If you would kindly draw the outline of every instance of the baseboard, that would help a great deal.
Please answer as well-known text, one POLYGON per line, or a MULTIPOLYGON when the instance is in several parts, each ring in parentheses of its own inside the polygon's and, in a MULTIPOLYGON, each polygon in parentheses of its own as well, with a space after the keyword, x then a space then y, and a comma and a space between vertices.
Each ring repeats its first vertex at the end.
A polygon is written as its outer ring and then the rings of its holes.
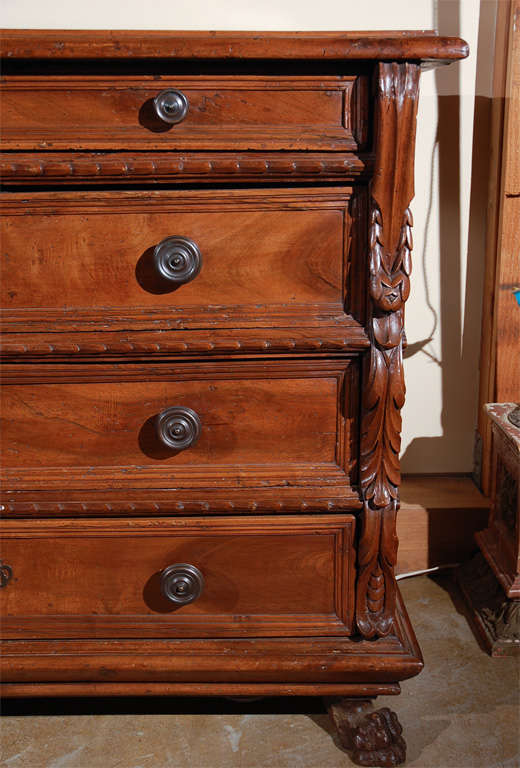
POLYGON ((403 477, 401 489, 401 506, 397 520, 397 531, 399 539, 397 574, 401 574, 464 561, 477 549, 473 534, 487 526, 489 499, 481 494, 469 475, 409 475, 403 477))

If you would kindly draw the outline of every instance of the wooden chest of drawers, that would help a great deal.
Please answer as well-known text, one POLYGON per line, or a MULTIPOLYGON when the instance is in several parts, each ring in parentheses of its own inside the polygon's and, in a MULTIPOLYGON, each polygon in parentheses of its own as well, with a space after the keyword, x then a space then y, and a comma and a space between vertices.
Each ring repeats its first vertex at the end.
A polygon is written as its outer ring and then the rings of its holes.
POLYGON ((411 267, 414 134, 420 66, 467 56, 464 41, 427 34, 31 32, 10 30, 3 35, 2 268, 2 511, 1 588, 3 695, 174 694, 331 694, 331 714, 354 761, 393 766, 405 757, 400 725, 388 709, 370 713, 370 698, 399 691, 399 681, 420 672, 422 659, 394 580, 399 482, 400 410, 405 396, 402 369, 403 317, 411 267))

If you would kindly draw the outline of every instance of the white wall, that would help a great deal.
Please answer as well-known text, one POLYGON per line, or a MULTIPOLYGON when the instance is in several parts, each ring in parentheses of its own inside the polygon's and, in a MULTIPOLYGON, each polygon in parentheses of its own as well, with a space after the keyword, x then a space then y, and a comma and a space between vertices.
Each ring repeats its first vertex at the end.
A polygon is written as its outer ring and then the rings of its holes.
POLYGON ((472 174, 485 182, 486 152, 472 159, 473 126, 477 57, 480 72, 491 70, 495 0, 482 0, 482 22, 479 36, 480 0, 318 0, 264 0, 250 5, 240 0, 64 0, 3 0, 2 26, 12 28, 289 30, 438 29, 441 34, 462 36, 470 45, 470 59, 440 70, 426 72, 422 77, 416 151, 416 196, 413 204, 415 252, 412 291, 407 310, 408 355, 406 363, 408 397, 403 413, 403 469, 413 472, 467 472, 471 470, 477 399, 481 299, 484 249, 485 190, 472 191, 472 174), (480 57, 476 56, 479 39, 480 57))
POLYGON ((433 16, 431 0, 398 0, 394 2, 379 0, 352 1, 344 0, 260 0, 248 3, 244 0, 3 0, 3 27, 27 28, 142 29, 293 30, 362 29, 388 29, 399 28, 432 28, 433 16))

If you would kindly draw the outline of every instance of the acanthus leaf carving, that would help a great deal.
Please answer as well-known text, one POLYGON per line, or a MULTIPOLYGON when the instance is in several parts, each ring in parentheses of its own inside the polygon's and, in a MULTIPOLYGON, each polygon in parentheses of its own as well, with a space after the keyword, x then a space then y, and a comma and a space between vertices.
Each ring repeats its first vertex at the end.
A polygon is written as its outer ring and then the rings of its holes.
POLYGON ((368 330, 371 348, 365 360, 362 408, 360 480, 363 505, 362 529, 359 543, 356 606, 356 622, 359 632, 366 638, 388 635, 393 629, 396 599, 394 568, 397 556, 396 515, 399 507, 401 411, 405 398, 402 352, 404 328, 404 305, 409 296, 410 285, 413 218, 409 206, 413 193, 413 154, 419 71, 417 65, 409 63, 381 62, 378 66, 378 98, 376 106, 376 154, 375 173, 370 189, 368 256, 370 311, 368 330))

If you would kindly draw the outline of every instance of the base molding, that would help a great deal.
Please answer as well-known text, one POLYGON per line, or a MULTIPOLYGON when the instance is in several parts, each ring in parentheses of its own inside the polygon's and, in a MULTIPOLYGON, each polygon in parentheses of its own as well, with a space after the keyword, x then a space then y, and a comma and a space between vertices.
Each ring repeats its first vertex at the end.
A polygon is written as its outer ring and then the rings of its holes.
POLYGON ((240 683, 236 684, 222 683, 153 683, 137 682, 105 683, 95 682, 93 683, 5 683, 0 686, 0 696, 7 698, 38 697, 89 697, 108 696, 112 697, 135 696, 189 696, 193 697, 206 696, 220 697, 229 696, 235 697, 246 696, 250 697, 281 696, 325 696, 374 697, 380 695, 396 695, 400 693, 399 683, 377 684, 326 684, 240 683))
POLYGON ((301 695, 370 697, 399 693, 399 681, 415 676, 424 667, 421 653, 400 594, 397 589, 396 634, 376 640, 337 637, 144 640, 6 640, 1 643, 2 686, 0 692, 3 696, 170 695, 255 696, 278 695, 301 695))
POLYGON ((501 567, 497 537, 493 529, 487 528, 475 534, 475 539, 482 553, 507 597, 518 600, 520 599, 520 574, 507 571, 501 567))

